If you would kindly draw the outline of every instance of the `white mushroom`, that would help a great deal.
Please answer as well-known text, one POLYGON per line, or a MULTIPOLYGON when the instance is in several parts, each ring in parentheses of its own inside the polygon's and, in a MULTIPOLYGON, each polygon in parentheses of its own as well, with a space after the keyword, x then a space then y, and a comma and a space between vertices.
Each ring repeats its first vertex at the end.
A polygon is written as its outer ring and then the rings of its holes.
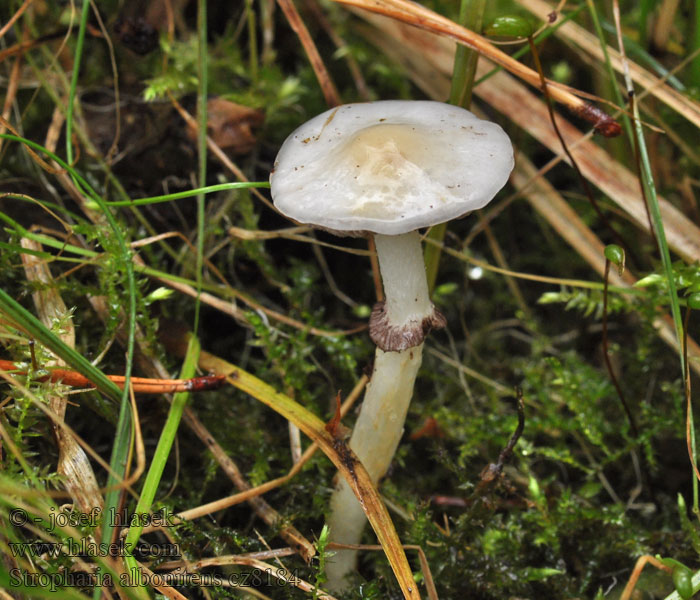
MULTIPOLYGON (((370 336, 377 346, 373 373, 349 443, 375 482, 385 474, 399 443, 422 354, 423 340, 430 329, 444 326, 444 317, 435 309, 429 297, 420 238, 416 230, 460 217, 487 204, 506 182, 514 164, 511 141, 498 125, 478 118, 465 109, 437 102, 423 101, 382 101, 340 106, 315 117, 294 131, 281 146, 270 179, 272 196, 276 207, 289 218, 343 235, 374 235, 386 301, 375 305, 370 321, 370 336)), ((333 542, 358 544, 366 518, 347 483, 339 477, 331 502, 329 525, 333 542)), ((330 588, 341 588, 343 577, 355 567, 355 551, 339 551, 327 568, 330 588)))

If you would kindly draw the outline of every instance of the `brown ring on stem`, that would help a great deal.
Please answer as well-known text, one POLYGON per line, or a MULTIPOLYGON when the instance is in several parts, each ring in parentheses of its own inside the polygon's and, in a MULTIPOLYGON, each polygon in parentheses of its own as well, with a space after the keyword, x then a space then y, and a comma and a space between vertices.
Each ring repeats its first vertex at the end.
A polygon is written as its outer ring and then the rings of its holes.
POLYGON ((377 347, 386 352, 400 351, 420 345, 431 330, 446 327, 446 319, 440 311, 434 308, 432 314, 419 321, 414 321, 407 324, 399 325, 391 324, 386 308, 386 302, 376 302, 372 310, 369 321, 369 331, 370 337, 377 347))

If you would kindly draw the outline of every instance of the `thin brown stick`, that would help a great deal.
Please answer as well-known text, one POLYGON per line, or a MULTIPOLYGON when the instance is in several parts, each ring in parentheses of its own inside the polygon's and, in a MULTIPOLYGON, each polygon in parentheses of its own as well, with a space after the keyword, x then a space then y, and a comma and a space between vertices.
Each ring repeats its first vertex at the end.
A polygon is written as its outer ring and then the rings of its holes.
MULTIPOLYGON (((496 237, 493 232, 489 224, 485 224, 483 228, 490 249, 498 266, 505 269, 509 268, 507 262, 496 237)), ((507 284, 515 301, 524 315, 529 318, 532 316, 532 312, 521 291, 516 280, 511 277, 504 277, 507 284)), ((482 221, 482 213, 478 210, 479 220, 482 221)))
POLYGON ((495 463, 490 463, 483 468, 480 474, 480 479, 476 486, 472 495, 473 498, 478 498, 494 485, 499 480, 505 464, 512 454, 514 448, 523 433, 525 425, 525 410, 522 389, 517 388, 516 392, 517 396, 517 407, 518 423, 514 431, 506 445, 500 453, 495 463))
MULTIPOLYGON (((364 35, 393 59, 406 66, 413 80, 432 99, 444 98, 449 92, 449 76, 453 70, 454 42, 371 13, 365 13, 362 17, 375 26, 364 35)), ((647 218, 639 198, 637 177, 590 138, 591 134, 584 134, 559 115, 558 124, 585 177, 629 215, 636 224, 647 230, 647 218)), ((500 71, 475 88, 476 95, 493 109, 501 113, 510 121, 525 129, 528 133, 557 155, 541 169, 539 173, 545 173, 567 157, 560 151, 561 143, 554 133, 544 102, 508 73, 500 71)), ((659 203, 670 247, 689 262, 700 260, 700 230, 667 200, 659 196, 659 203)), ((491 69, 486 61, 480 61, 477 76, 484 76, 491 69)), ((490 208, 484 217, 488 222, 494 213, 490 208)))
MULTIPOLYGON (((37 164, 47 172, 53 174, 61 174, 66 172, 60 168, 55 168, 51 166, 44 160, 40 157, 38 153, 29 146, 23 145, 23 147, 31 156, 37 164)), ((10 131, 14 136, 22 137, 21 135, 4 117, 0 116, 0 126, 10 131)))
POLYGON ((121 135, 121 120, 119 73, 116 61, 114 46, 99 11, 97 4, 94 0, 90 0, 92 10, 99 26, 99 30, 108 48, 108 52, 113 79, 112 86, 114 97, 114 121, 115 125, 114 136, 109 148, 105 154, 105 160, 107 164, 111 164, 113 158, 117 151, 119 142, 121 135))
MULTIPOLYGON (((168 575, 159 575, 155 573, 146 566, 141 563, 138 563, 139 567, 146 576, 150 586, 154 587, 159 592, 171 600, 187 600, 189 599, 171 586, 176 585, 178 578, 177 574, 171 575, 169 578, 168 575)), ((185 582, 187 581, 185 573, 181 577, 185 582)))
MULTIPOLYGON (((245 320, 242 311, 228 300, 222 299, 206 292, 198 294, 194 288, 190 285, 149 274, 148 275, 170 287, 192 297, 199 297, 200 301, 216 309, 237 319, 245 320)), ((241 298, 255 310, 260 310, 272 318, 278 321, 299 329, 303 329, 307 330, 314 335, 328 337, 333 337, 352 334, 366 329, 366 324, 351 330, 335 331, 330 331, 322 330, 312 326, 308 328, 304 325, 288 316, 271 309, 263 308, 250 298, 241 298)))
MULTIPOLYGON (((365 324, 349 330, 327 331, 313 327, 309 328, 306 324, 266 307, 232 286, 209 258, 204 257, 205 265, 219 280, 236 300, 240 300, 254 310, 262 312, 272 319, 276 320, 301 330, 307 330, 314 335, 334 337, 352 334, 367 329, 365 324)), ((228 300, 219 298, 206 292, 202 292, 198 296, 201 301, 236 319, 245 320, 243 312, 228 300)), ((172 237, 181 238, 194 253, 195 249, 191 241, 181 232, 167 232, 131 243, 131 247, 135 248, 172 237)), ((148 273, 155 279, 192 297, 197 297, 197 293, 193 286, 148 273)), ((368 255, 369 252, 329 245, 301 236, 290 235, 289 239, 328 246, 340 251, 346 251, 353 254, 368 255)), ((248 232, 243 239, 257 239, 254 232, 248 232)), ((138 265, 143 267, 143 263, 136 254, 133 261, 138 265)), ((261 232, 261 239, 268 239, 267 232, 261 232)), ((271 237, 288 237, 276 234, 271 237)), ((237 234, 245 231, 238 229, 237 234)))
MULTIPOLYGON (((344 38, 339 35, 322 10, 316 0, 306 0, 305 5, 311 12, 320 25, 331 39, 338 50, 346 50, 348 45, 344 38)), ((346 61, 360 98, 364 101, 370 101, 371 97, 370 92, 359 65, 352 52, 344 52, 343 55, 346 61)))
POLYGON ((630 600, 630 599, 643 568, 648 563, 663 571, 670 573, 672 569, 668 567, 651 555, 642 555, 636 562, 632 573, 620 597, 620 600, 630 600))
POLYGON ((332 108, 342 103, 337 89, 330 76, 309 32, 299 14, 292 0, 277 0, 277 4, 279 5, 293 30, 297 35, 308 57, 321 88, 328 106, 332 108))
MULTIPOLYGON (((243 172, 228 156, 214 140, 209 136, 207 136, 207 147, 216 158, 228 169, 234 174, 239 181, 248 182, 249 180, 243 172)), ((189 114, 175 98, 172 94, 168 93, 168 96, 173 106, 186 123, 194 132, 198 132, 198 124, 196 119, 189 114)), ((251 188, 251 192, 269 208, 276 211, 273 204, 255 188, 251 188)))
POLYGON ((367 257, 372 255, 369 250, 362 250, 321 241, 313 237, 301 235, 299 234, 313 231, 313 228, 308 226, 297 226, 273 231, 251 230, 231 226, 228 230, 229 235, 238 239, 249 240, 287 239, 327 248, 354 255, 367 257))
POLYGON ((34 0, 25 0, 25 1, 10 19, 0 29, 0 40, 27 9, 31 4, 34 0))
MULTIPOLYGON (((604 245, 547 180, 540 176, 534 165, 521 155, 511 178, 512 183, 565 241, 574 248, 583 259, 602 277, 604 273, 604 245)), ((667 315, 655 320, 654 325, 663 341, 673 348, 677 348, 675 329, 669 316, 667 315)), ((617 287, 631 287, 637 279, 627 270, 620 277, 613 271, 609 279, 617 287)), ((690 368, 700 375, 700 348, 693 340, 689 339, 690 368)))
MULTIPOLYGON (((659 78, 634 62, 628 65, 631 77, 645 93, 650 93, 664 103, 687 119, 696 126, 700 125, 700 105, 685 95, 664 84, 665 78, 659 78)), ((604 51, 597 36, 571 20, 557 28, 555 35, 580 48, 594 61, 599 65, 605 61, 604 51)), ((538 17, 548 14, 552 7, 544 0, 517 0, 519 4, 538 17)), ((621 73, 624 69, 620 54, 616 49, 608 46, 607 53, 614 69, 621 73)), ((668 74, 675 72, 678 67, 682 67, 685 59, 672 68, 668 74)), ((692 58, 693 52, 686 58, 692 58)))
MULTIPOLYGON (((288 547, 272 549, 236 555, 235 556, 261 560, 276 559, 295 555, 297 552, 294 548, 288 547)), ((218 556, 198 560, 195 568, 200 569, 215 566, 220 566, 228 563, 228 556, 218 556)), ((184 561, 178 560, 173 560, 161 563, 156 567, 159 569, 177 569, 184 566, 184 561)))

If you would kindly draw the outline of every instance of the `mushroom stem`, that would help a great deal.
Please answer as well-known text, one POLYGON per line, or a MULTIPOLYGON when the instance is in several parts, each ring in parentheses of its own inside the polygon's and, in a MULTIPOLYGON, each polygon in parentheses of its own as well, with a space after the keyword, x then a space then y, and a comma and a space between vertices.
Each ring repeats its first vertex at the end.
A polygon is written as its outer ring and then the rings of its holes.
MULTIPOLYGON (((353 430, 350 445, 375 483, 384 475, 392 459, 402 435, 406 414, 413 391, 414 381, 422 359, 422 344, 416 347, 398 352, 385 352, 377 347, 372 378, 367 388, 359 417, 353 430)), ((328 521, 331 541, 346 544, 359 544, 367 517, 345 479, 337 477, 336 486, 330 501, 331 512, 328 521)), ((344 577, 356 568, 357 550, 335 550, 336 554, 326 563, 329 590, 341 590, 346 588, 344 577)))
POLYGON ((413 321, 421 322, 424 318, 432 315, 434 308, 430 301, 420 235, 414 231, 405 234, 393 236, 375 234, 374 240, 383 283, 387 316, 392 325, 408 325, 413 321))
MULTIPOLYGON (((417 373, 422 360, 423 339, 430 328, 444 324, 444 318, 435 309, 429 297, 419 233, 412 232, 396 236, 374 235, 386 301, 379 307, 380 316, 371 322, 372 338, 379 347, 386 341, 386 348, 377 347, 373 372, 349 443, 375 483, 386 473, 400 440, 417 373)), ((330 501, 331 512, 328 522, 331 540, 338 543, 359 544, 366 519, 363 510, 346 481, 337 477, 337 484, 330 501)), ((340 549, 327 565, 329 589, 344 589, 344 576, 355 569, 357 551, 340 549)))
POLYGON ((376 234, 374 238, 385 294, 385 301, 376 305, 370 319, 370 336, 378 347, 386 351, 398 351, 417 346, 422 343, 430 329, 445 326, 444 318, 434 307, 430 300, 424 262, 419 234, 414 231, 405 234, 392 236, 376 234))

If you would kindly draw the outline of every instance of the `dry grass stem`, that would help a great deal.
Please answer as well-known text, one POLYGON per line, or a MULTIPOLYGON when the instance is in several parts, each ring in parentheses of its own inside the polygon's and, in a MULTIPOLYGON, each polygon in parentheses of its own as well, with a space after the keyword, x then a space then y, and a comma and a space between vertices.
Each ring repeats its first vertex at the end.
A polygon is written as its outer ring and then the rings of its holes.
POLYGON ((292 0, 276 0, 282 10, 287 20, 299 39, 310 62, 325 98, 326 102, 329 107, 334 107, 342 103, 339 93, 329 74, 312 38, 299 14, 292 0))
MULTIPOLYGON (((2 110, 2 117, 4 122, 9 122, 12 105, 15 100, 18 88, 21 65, 21 56, 14 61, 11 71, 2 110)), ((0 127, 0 134, 5 133, 7 128, 4 123, 0 127)), ((4 140, 0 139, 0 150, 2 147, 2 143, 4 140)))
MULTIPOLYGON (((499 65, 536 88, 540 88, 541 84, 539 74, 511 57, 481 36, 430 10, 408 0, 334 0, 340 3, 388 17, 396 24, 404 23, 465 45, 478 52, 483 57, 499 65)), ((550 96, 555 100, 565 105, 571 111, 593 124, 598 131, 609 137, 619 135, 621 128, 610 116, 578 97, 579 91, 557 82, 547 80, 550 96)))
MULTIPOLYGON (((429 600, 438 600, 437 592, 431 570, 424 551, 420 545, 406 544, 402 547, 406 550, 412 550, 418 553, 421 570, 425 580, 426 589, 429 600)), ((327 545, 329 549, 348 549, 364 551, 383 551, 381 545, 367 545, 345 544, 331 542, 327 545)))
POLYGON ((304 226, 293 227, 274 231, 263 231, 259 230, 253 231, 233 226, 228 229, 229 234, 237 239, 250 240, 287 239, 332 249, 337 251, 359 256, 371 256, 370 251, 353 248, 348 247, 321 241, 309 236, 299 235, 299 234, 313 231, 312 227, 304 226))
MULTIPOLYGON (((365 329, 365 324, 354 329, 342 331, 327 331, 311 327, 282 313, 268 308, 230 285, 225 278, 208 257, 203 260, 206 265, 225 287, 227 292, 253 309, 272 319, 301 330, 307 330, 314 335, 332 337, 352 334, 365 329)), ((232 317, 241 323, 246 324, 247 320, 242 310, 229 300, 222 299, 207 292, 202 292, 198 294, 196 289, 189 284, 164 277, 148 272, 149 276, 158 281, 191 297, 198 298, 202 302, 232 317)), ((151 237, 134 243, 131 247, 139 247, 146 244, 172 237, 180 238, 194 253, 195 249, 190 240, 180 232, 169 232, 169 233, 151 237)), ((134 255, 134 263, 140 267, 146 266, 140 256, 134 255)), ((346 250, 339 247, 334 247, 340 250, 346 250)), ((248 232, 254 236, 256 232, 248 232)))
POLYGON ((634 590, 642 571, 647 564, 650 564, 660 570, 670 573, 671 569, 662 563, 656 558, 650 555, 644 555, 639 557, 625 587, 620 596, 620 600, 630 600, 633 596, 634 590))
POLYGON ((338 50, 342 53, 352 77, 359 96, 364 101, 371 101, 371 95, 360 66, 353 53, 348 51, 348 44, 337 32, 335 27, 327 18, 325 14, 316 0, 306 0, 305 6, 313 15, 313 16, 329 37, 338 50))
MULTIPOLYGON (((675 494, 700 474, 690 444, 690 377, 700 375, 699 323, 691 313, 700 285, 700 217, 698 167, 700 49, 681 0, 612 3, 600 17, 615 22, 617 45, 597 38, 594 0, 573 7, 567 0, 516 0, 510 5, 532 22, 520 37, 497 43, 412 0, 246 0, 233 14, 218 3, 160 0, 111 7, 16 0, 2 12, 0 133, 27 136, 59 156, 75 151, 66 170, 30 145, 0 139, 6 186, 0 193, 6 314, 0 315, 0 381, 7 391, 0 401, 0 495, 8 498, 0 515, 9 523, 0 537, 6 568, 53 576, 54 572, 128 576, 136 565, 146 580, 104 587, 104 599, 214 597, 217 593, 266 599, 296 596, 338 600, 323 588, 322 564, 331 582, 333 549, 365 551, 358 576, 369 581, 345 594, 437 600, 440 587, 456 596, 533 597, 538 589, 557 599, 604 589, 627 600, 641 593, 645 564, 679 575, 673 562, 644 555, 616 591, 603 565, 629 561, 629 548, 659 543, 659 555, 685 558, 694 545, 686 519, 669 527, 676 540, 661 543, 645 517, 676 515, 675 494), (349 240, 348 248, 276 211, 267 189, 230 190, 207 196, 206 208, 169 194, 195 185, 198 121, 186 108, 208 94, 207 182, 266 180, 283 137, 319 106, 416 95, 459 105, 457 90, 467 85, 476 116, 499 122, 514 142, 516 157, 508 190, 477 215, 424 235, 425 246, 440 251, 444 261, 433 299, 451 325, 423 350, 428 361, 396 468, 390 470, 384 497, 348 444, 353 406, 367 389, 366 311, 383 293, 374 241, 349 240), (335 475, 348 483, 372 526, 377 545, 328 544, 320 510, 335 475), (104 405, 89 380, 37 345, 27 351, 28 332, 53 349, 51 334, 109 373, 122 373, 125 349, 133 360, 128 406, 104 405), (109 504, 128 515, 152 459, 142 498, 152 519, 137 532, 116 521, 105 528, 45 527, 52 513, 91 514, 109 504), (642 177, 653 177, 665 233, 676 262, 659 268, 642 177), (69 541, 121 542, 139 537, 134 556, 72 554, 69 541), (518 435, 526 430, 506 469, 497 436, 510 434, 514 411, 500 409, 518 381, 518 435), (680 350, 665 291, 671 270, 677 278, 689 336, 680 350), (590 527, 615 533, 574 565, 565 551, 571 540, 585 544, 590 527), (674 474, 677 456, 663 451, 682 437, 683 416, 691 463, 685 482, 674 474), (558 540, 545 563, 529 550, 512 555, 522 538, 558 540), (177 407, 163 420, 175 391, 196 391, 217 380, 222 388, 177 407), (612 139, 640 110, 647 144, 612 139), (640 435, 611 401, 611 382, 631 404, 640 435), (476 60, 475 87, 461 80, 460 61, 467 48, 476 60), (15 542, 54 544, 61 557, 48 553, 14 553, 15 542), (197 376, 174 380, 171 370, 197 352, 197 376), (116 409, 129 411, 133 421, 114 443, 116 409), (22 526, 5 517, 14 507, 32 516, 22 526), (517 43, 534 54, 516 60, 509 54, 517 43), (268 574, 250 585, 228 576, 268 574), (598 97, 619 89, 630 104, 598 97), (138 393, 164 394, 162 399, 135 401, 138 393), (552 113, 550 97, 573 113, 552 113), (619 232, 624 250, 604 245, 619 232), (534 35, 541 34, 543 52, 541 68, 534 35), (118 476, 108 462, 113 457, 123 458, 118 476), (160 505, 175 528, 156 519, 160 505), (685 358, 684 380, 671 370, 685 358), (201 16, 210 9, 204 46, 201 16), (180 323, 194 315, 196 334, 180 323), (17 307, 34 313, 50 334, 17 307), (627 253, 627 270, 612 268, 627 253), (202 351, 191 334, 218 353, 202 351), (128 304, 138 322, 126 324, 128 304)), ((374 174, 386 175, 381 162, 395 141, 390 130, 378 125, 379 146, 365 149, 363 134, 351 140, 359 180, 365 151, 374 174)), ((483 10, 479 1, 465 3, 458 21, 483 10)), ((486 19, 504 12, 486 2, 486 19)), ((124 377, 103 375, 121 388, 124 377)), ((0 600, 18 595, 0 589, 0 600)))

